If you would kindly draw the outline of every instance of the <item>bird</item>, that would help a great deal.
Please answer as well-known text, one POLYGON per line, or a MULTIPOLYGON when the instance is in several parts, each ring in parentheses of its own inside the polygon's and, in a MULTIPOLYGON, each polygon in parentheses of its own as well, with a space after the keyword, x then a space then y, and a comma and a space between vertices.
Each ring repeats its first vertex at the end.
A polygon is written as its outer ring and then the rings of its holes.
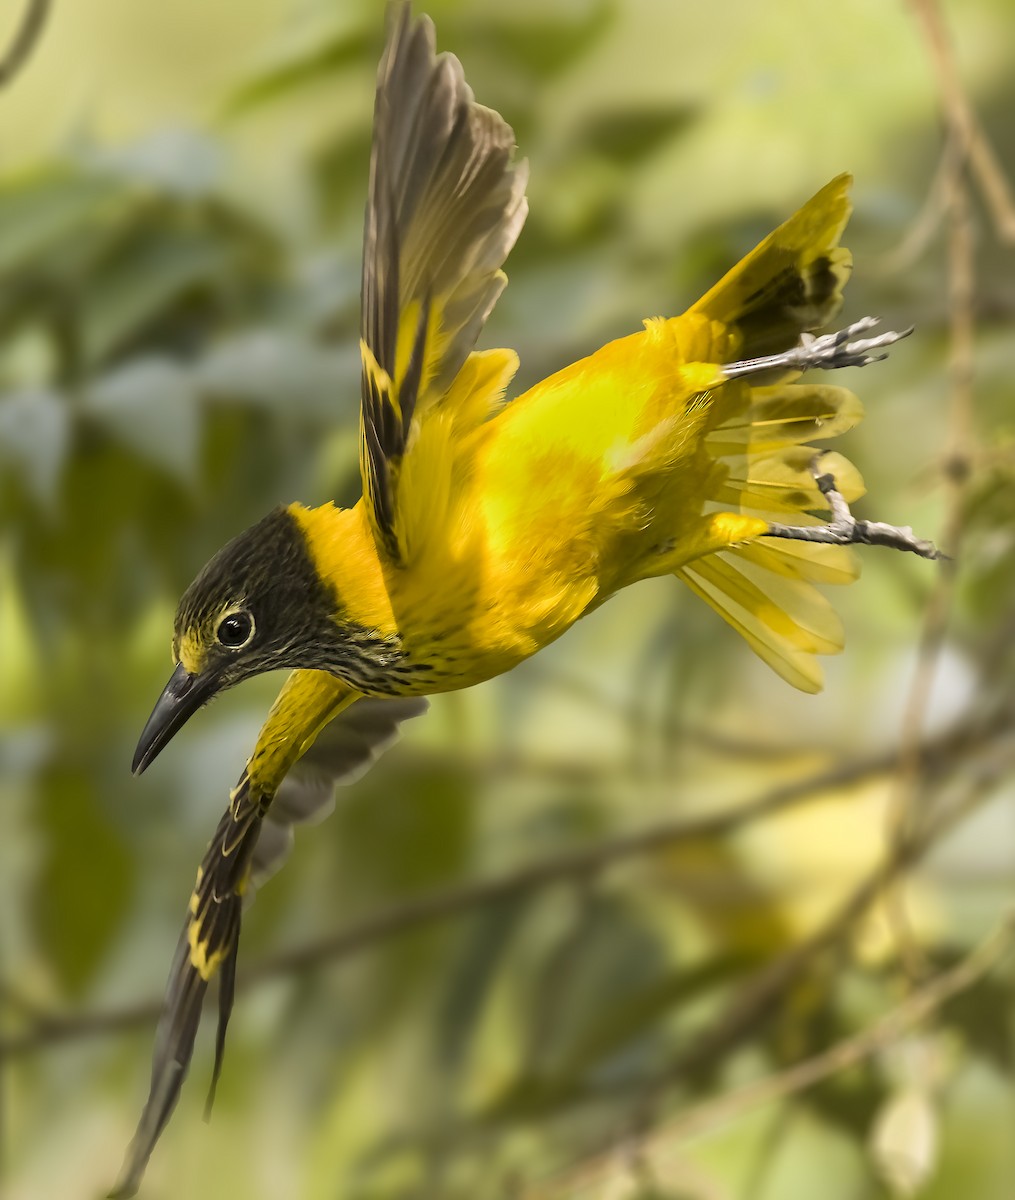
POLYGON ((873 334, 870 317, 821 335, 839 309, 853 260, 840 241, 850 213, 848 174, 830 181, 679 317, 657 317, 508 400, 519 361, 513 349, 476 349, 477 341, 507 281, 502 267, 527 218, 527 164, 516 157, 515 134, 500 114, 477 103, 457 57, 436 51, 434 25, 404 2, 391 6, 376 88, 361 280, 360 500, 353 507, 288 505, 276 508, 217 552, 181 597, 171 638, 175 669, 141 734, 132 769, 142 772, 197 710, 222 691, 264 671, 289 670, 199 867, 156 1036, 149 1096, 112 1196, 132 1196, 181 1092, 209 982, 219 977, 219 1017, 211 1095, 222 1067, 244 903, 285 854, 294 822, 316 815, 331 799, 334 783, 361 771, 435 693, 465 688, 503 673, 542 649, 619 591, 645 578, 674 575, 707 603, 790 685, 812 693, 822 686, 818 657, 842 649, 842 626, 819 585, 849 583, 859 573, 851 543, 876 542, 934 558, 934 547, 890 526, 853 520, 849 507, 865 488, 848 459, 812 445, 851 430, 863 411, 851 390, 802 380, 807 370, 866 365, 910 331, 873 334))

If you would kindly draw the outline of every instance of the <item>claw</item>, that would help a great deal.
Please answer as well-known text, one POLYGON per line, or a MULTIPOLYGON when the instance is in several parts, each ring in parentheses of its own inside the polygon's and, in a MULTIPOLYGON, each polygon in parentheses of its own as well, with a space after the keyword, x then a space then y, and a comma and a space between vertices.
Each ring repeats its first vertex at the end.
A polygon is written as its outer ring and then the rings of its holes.
POLYGON ((886 331, 871 338, 859 338, 855 335, 866 333, 878 325, 880 319, 867 316, 840 330, 819 336, 806 333, 802 334, 798 345, 785 352, 723 366, 722 370, 727 380, 777 370, 805 371, 809 369, 831 370, 851 366, 865 366, 884 359, 888 355, 870 353, 890 346, 913 333, 913 326, 901 331, 886 331))
POLYGON ((855 335, 865 333, 878 325, 880 319, 873 317, 865 317, 834 333, 816 337, 809 334, 802 334, 799 346, 788 354, 797 356, 801 369, 812 367, 827 369, 835 369, 846 366, 863 366, 887 358, 886 354, 874 355, 868 352, 889 346, 909 336, 915 328, 911 326, 901 331, 886 331, 874 337, 851 340, 855 335))

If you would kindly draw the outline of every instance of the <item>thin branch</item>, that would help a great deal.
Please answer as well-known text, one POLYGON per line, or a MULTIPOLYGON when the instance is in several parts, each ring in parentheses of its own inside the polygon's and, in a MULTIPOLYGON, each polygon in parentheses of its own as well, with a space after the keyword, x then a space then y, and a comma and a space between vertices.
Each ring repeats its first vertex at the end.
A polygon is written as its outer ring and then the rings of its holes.
MULTIPOLYGON (((957 558, 963 541, 965 504, 976 446, 974 427, 974 249, 966 169, 977 130, 971 106, 961 86, 952 47, 936 0, 912 0, 923 30, 949 132, 944 158, 951 164, 944 183, 944 211, 947 217, 951 396, 949 410, 945 480, 948 487, 943 539, 950 553, 957 558)), ((922 773, 920 742, 952 612, 956 580, 956 563, 950 560, 939 575, 927 605, 917 653, 917 662, 904 710, 900 738, 899 774, 885 813, 888 840, 899 843, 908 836, 915 822, 915 800, 922 773)), ((902 884, 886 896, 886 912, 909 977, 915 981, 926 974, 928 965, 911 927, 902 884)))
POLYGON ((26 5, 21 22, 0 61, 0 89, 10 86, 18 74, 23 71, 39 41, 51 9, 51 0, 26 0, 26 5))
POLYGON ((653 1146, 669 1146, 709 1132, 759 1106, 794 1095, 875 1055, 897 1041, 904 1034, 919 1025, 953 998, 975 985, 1009 953, 1015 944, 1015 912, 1009 912, 967 956, 954 966, 936 975, 889 1012, 858 1033, 785 1070, 734 1089, 717 1098, 688 1108, 653 1134, 650 1144, 643 1147, 643 1153, 651 1156, 655 1166, 666 1156, 667 1150, 653 1150, 653 1146))
POLYGON ((911 552, 928 559, 939 559, 944 557, 932 542, 917 538, 910 527, 899 527, 880 522, 858 520, 854 517, 846 500, 838 490, 833 475, 820 473, 818 466, 821 453, 815 456, 813 467, 816 485, 828 502, 831 515, 831 521, 819 525, 791 526, 776 522, 769 523, 767 536, 800 541, 837 545, 875 545, 905 552, 911 552))
POLYGON ((798 742, 774 741, 770 738, 752 737, 740 731, 734 734, 712 728, 708 723, 693 722, 667 711, 657 721, 647 716, 641 706, 627 701, 620 701, 607 689, 598 686, 588 679, 556 666, 550 670, 536 658, 528 669, 529 677, 545 688, 552 688, 619 718, 629 724, 647 725, 651 736, 686 745, 695 751, 719 755, 728 760, 733 758, 760 761, 782 762, 817 753, 817 747, 801 747, 798 742))
MULTIPOLYGON (((586 879, 612 866, 679 843, 729 835, 758 820, 812 800, 825 793, 855 786, 890 773, 896 765, 893 750, 847 761, 767 791, 749 801, 701 817, 660 823, 637 832, 605 840, 587 848, 565 852, 490 880, 442 888, 390 906, 338 931, 272 956, 244 971, 237 982, 237 988, 337 961, 434 921, 470 913, 478 908, 553 885, 586 879)), ((151 998, 124 1006, 92 1013, 53 1015, 38 1020, 26 1031, 0 1039, 0 1057, 22 1055, 69 1040, 116 1033, 154 1021, 161 1010, 161 999, 151 998)), ((925 747, 926 760, 942 772, 961 765, 966 757, 1007 736, 1014 716, 1005 709, 963 723, 934 738, 925 747)))
POLYGON ((990 211, 999 240, 1010 245, 1015 244, 1015 204, 1010 185, 993 148, 982 129, 974 112, 971 116, 970 139, 968 151, 970 165, 980 185, 982 195, 990 211))
POLYGON ((991 214, 997 236, 1006 243, 1015 243, 1015 203, 1010 186, 993 149, 980 125, 974 109, 962 85, 952 45, 937 0, 910 0, 911 6, 919 19, 934 70, 942 105, 950 125, 959 138, 962 151, 961 158, 967 161, 980 187, 991 214))
POLYGON ((465 886, 440 889, 420 898, 392 906, 359 925, 283 953, 248 973, 247 978, 297 971, 349 953, 360 946, 422 924, 553 885, 588 878, 620 862, 684 842, 726 836, 751 823, 832 790, 854 786, 892 770, 895 755, 883 753, 851 761, 774 788, 749 801, 701 817, 663 822, 637 832, 607 839, 588 848, 569 851, 526 865, 499 878, 465 886))
POLYGON ((933 180, 920 211, 896 246, 884 254, 881 259, 872 269, 878 277, 894 277, 905 272, 917 262, 937 234, 947 210, 947 200, 956 178, 962 169, 963 162, 961 149, 954 138, 948 138, 941 152, 933 180))
POLYGON ((648 1105, 674 1083, 686 1080, 704 1067, 716 1064, 738 1047, 765 1021, 790 988, 817 957, 838 944, 858 920, 876 902, 888 885, 923 859, 940 841, 978 806, 1011 764, 1011 747, 994 761, 979 760, 977 776, 969 780, 964 794, 932 820, 909 842, 896 847, 865 877, 823 924, 791 951, 762 970, 738 990, 733 1000, 712 1024, 694 1037, 693 1044, 648 1081, 622 1081, 610 1091, 631 1090, 634 1086, 643 1094, 638 1109, 639 1130, 622 1130, 600 1151, 552 1175, 526 1194, 526 1200, 573 1195, 575 1188, 603 1180, 620 1146, 631 1152, 632 1144, 642 1144, 649 1124, 648 1105))
POLYGON ((911 5, 921 20, 935 66, 939 92, 949 131, 928 195, 918 216, 895 249, 886 254, 877 268, 877 274, 885 276, 895 275, 911 266, 925 252, 948 213, 949 201, 968 166, 979 185, 997 237, 1002 243, 1015 244, 1015 204, 1010 185, 974 110, 960 86, 951 48, 938 7, 932 0, 911 0, 911 5))

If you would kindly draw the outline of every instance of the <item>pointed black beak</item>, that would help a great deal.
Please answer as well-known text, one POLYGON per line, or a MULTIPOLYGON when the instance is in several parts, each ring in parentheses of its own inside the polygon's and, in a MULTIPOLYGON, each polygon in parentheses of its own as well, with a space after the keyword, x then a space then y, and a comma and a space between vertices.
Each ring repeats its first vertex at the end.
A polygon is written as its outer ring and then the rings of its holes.
POLYGON ((220 685, 215 677, 189 674, 181 662, 176 668, 158 700, 141 734, 132 763, 132 773, 141 774, 192 715, 212 698, 220 685))

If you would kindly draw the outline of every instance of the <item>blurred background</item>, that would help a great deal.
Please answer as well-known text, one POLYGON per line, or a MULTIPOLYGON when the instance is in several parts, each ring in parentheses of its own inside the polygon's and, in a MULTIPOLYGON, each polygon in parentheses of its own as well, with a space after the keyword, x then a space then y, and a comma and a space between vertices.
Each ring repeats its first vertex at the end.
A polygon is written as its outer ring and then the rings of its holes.
MULTIPOLYGON (((855 172, 854 271, 843 319, 874 313, 918 331, 877 368, 843 374, 867 404, 867 421, 836 446, 860 465, 870 489, 859 515, 911 525, 958 556, 952 567, 869 549, 861 581, 837 597, 848 639, 818 698, 793 693, 713 613, 669 579, 624 592, 531 663, 471 692, 441 697, 320 827, 300 832, 292 859, 248 913, 226 1069, 210 1126, 201 1122, 212 1029, 204 1030, 180 1108, 156 1152, 141 1195, 342 1198, 637 1197, 641 1200, 859 1200, 892 1194, 1010 1200, 1015 1169, 1015 983, 1005 919, 1015 886, 1015 748, 1011 736, 1015 617, 1015 214, 1003 175, 1015 169, 1015 47, 1010 0, 915 2, 790 0, 663 4, 655 0, 430 0, 440 47, 457 53, 480 100, 505 113, 531 166, 530 215, 483 343, 519 349, 522 387, 656 314, 677 313, 836 172, 855 172)), ((112 1185, 146 1093, 155 1015, 196 866, 279 680, 252 681, 200 715, 140 780, 128 775, 135 738, 168 674, 171 619, 179 594, 213 550, 280 501, 355 500, 359 259, 374 74, 384 35, 377 0, 179 0, 171 5, 56 0, 34 52, 0 99, 0 1179, 16 1200, 101 1196, 112 1185)), ((15 36, 22 0, 1 0, 0 47, 15 36)))

